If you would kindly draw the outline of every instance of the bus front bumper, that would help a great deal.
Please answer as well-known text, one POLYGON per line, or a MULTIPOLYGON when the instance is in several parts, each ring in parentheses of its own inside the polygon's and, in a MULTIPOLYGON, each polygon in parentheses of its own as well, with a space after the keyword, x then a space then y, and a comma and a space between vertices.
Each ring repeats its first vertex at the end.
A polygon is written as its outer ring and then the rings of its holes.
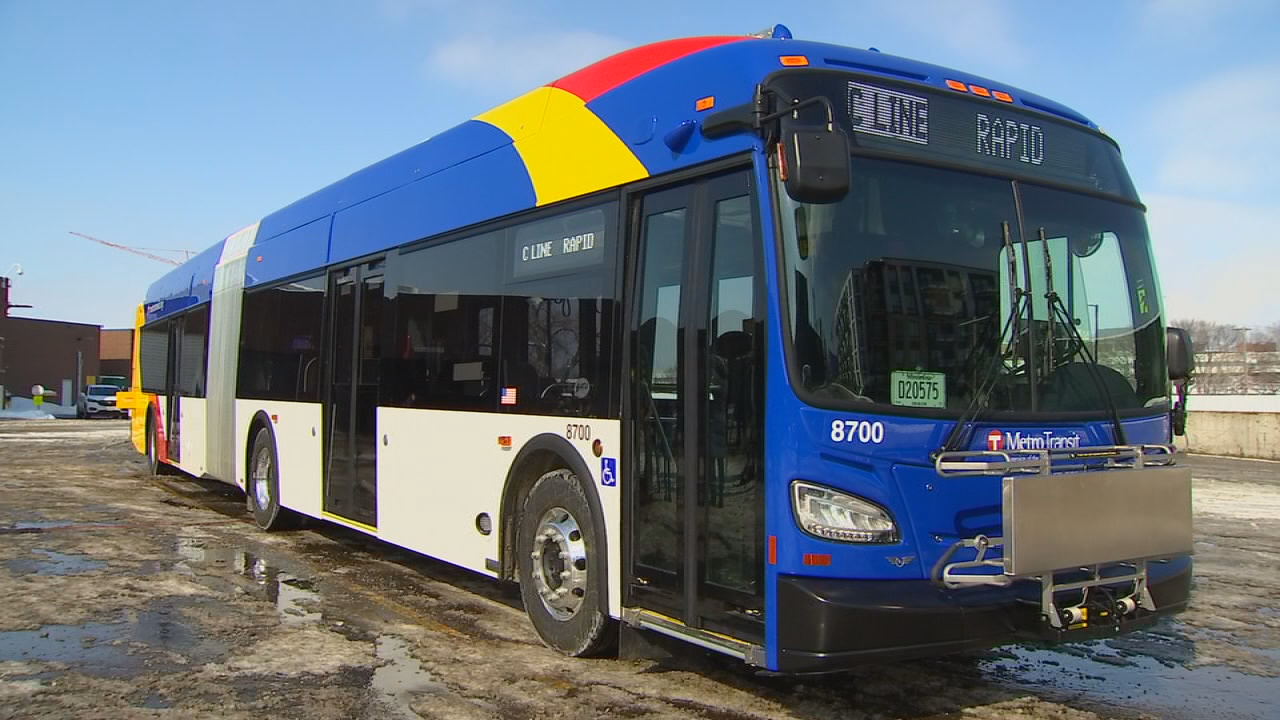
POLYGON ((1073 642, 1113 636, 1148 627, 1163 617, 1183 611, 1188 603, 1191 578, 1191 558, 1180 558, 1154 568, 1148 585, 1156 608, 1155 612, 1140 610, 1118 623, 1108 622, 1071 630, 1057 630, 1041 619, 1038 603, 1020 601, 1016 595, 997 589, 948 590, 927 580, 897 581, 848 580, 795 576, 778 577, 778 671, 788 673, 811 673, 836 671, 867 663, 909 659, 984 648, 1020 641, 1073 642))

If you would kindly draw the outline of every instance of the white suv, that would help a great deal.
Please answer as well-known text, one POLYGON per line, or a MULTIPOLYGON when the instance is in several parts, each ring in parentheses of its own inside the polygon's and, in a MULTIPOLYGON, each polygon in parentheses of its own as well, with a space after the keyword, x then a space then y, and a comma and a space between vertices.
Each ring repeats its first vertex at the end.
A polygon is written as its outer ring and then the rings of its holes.
POLYGON ((111 385, 89 385, 80 395, 77 408, 77 416, 83 418, 93 417, 99 415, 108 415, 116 417, 123 417, 127 415, 127 411, 119 409, 116 404, 116 395, 118 388, 111 385))

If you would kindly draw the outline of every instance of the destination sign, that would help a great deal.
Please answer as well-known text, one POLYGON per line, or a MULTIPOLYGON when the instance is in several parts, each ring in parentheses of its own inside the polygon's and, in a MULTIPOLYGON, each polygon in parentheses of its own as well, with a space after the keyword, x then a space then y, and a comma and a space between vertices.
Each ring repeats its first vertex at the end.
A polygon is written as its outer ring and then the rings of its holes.
POLYGON ((852 129, 857 132, 892 138, 920 144, 928 144, 928 114, 929 102, 927 98, 852 81, 848 83, 848 103, 852 129))
POLYGON ((913 87, 886 79, 872 79, 836 71, 809 70, 782 73, 770 83, 791 98, 802 99, 822 95, 830 99, 836 111, 836 120, 849 131, 852 148, 899 154, 922 161, 972 167, 978 170, 1078 187, 1136 200, 1136 194, 1115 145, 1099 133, 1071 121, 972 96, 913 87))
POLYGON ((599 264, 605 259, 606 215, 603 209, 594 208, 572 214, 522 226, 517 229, 512 238, 512 278, 519 279, 555 274, 599 264))

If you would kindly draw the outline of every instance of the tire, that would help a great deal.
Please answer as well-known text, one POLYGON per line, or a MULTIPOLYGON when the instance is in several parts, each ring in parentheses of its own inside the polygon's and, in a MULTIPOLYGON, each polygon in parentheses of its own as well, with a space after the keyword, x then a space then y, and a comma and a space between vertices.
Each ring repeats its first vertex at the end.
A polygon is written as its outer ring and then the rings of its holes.
POLYGON ((297 526, 296 515, 279 505, 278 456, 273 435, 269 428, 263 426, 255 434, 246 474, 246 503, 258 526, 267 531, 290 529, 297 526))
POLYGON ((546 645, 570 657, 597 656, 611 652, 617 645, 616 622, 607 616, 605 549, 597 519, 593 516, 582 483, 571 470, 559 469, 544 474, 535 482, 525 499, 519 520, 516 546, 521 594, 525 609, 537 633, 546 645))
POLYGON ((146 430, 146 451, 148 472, 152 476, 160 476, 166 474, 166 465, 159 460, 156 431, 156 424, 152 419, 153 414, 149 412, 146 430))

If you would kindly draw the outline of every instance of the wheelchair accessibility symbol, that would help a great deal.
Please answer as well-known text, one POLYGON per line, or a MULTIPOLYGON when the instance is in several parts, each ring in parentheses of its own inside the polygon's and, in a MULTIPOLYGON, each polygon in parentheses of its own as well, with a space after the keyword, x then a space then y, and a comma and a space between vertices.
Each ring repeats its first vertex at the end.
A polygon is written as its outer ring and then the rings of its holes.
POLYGON ((603 486, 614 487, 617 485, 617 458, 605 457, 601 459, 601 483, 603 486))

